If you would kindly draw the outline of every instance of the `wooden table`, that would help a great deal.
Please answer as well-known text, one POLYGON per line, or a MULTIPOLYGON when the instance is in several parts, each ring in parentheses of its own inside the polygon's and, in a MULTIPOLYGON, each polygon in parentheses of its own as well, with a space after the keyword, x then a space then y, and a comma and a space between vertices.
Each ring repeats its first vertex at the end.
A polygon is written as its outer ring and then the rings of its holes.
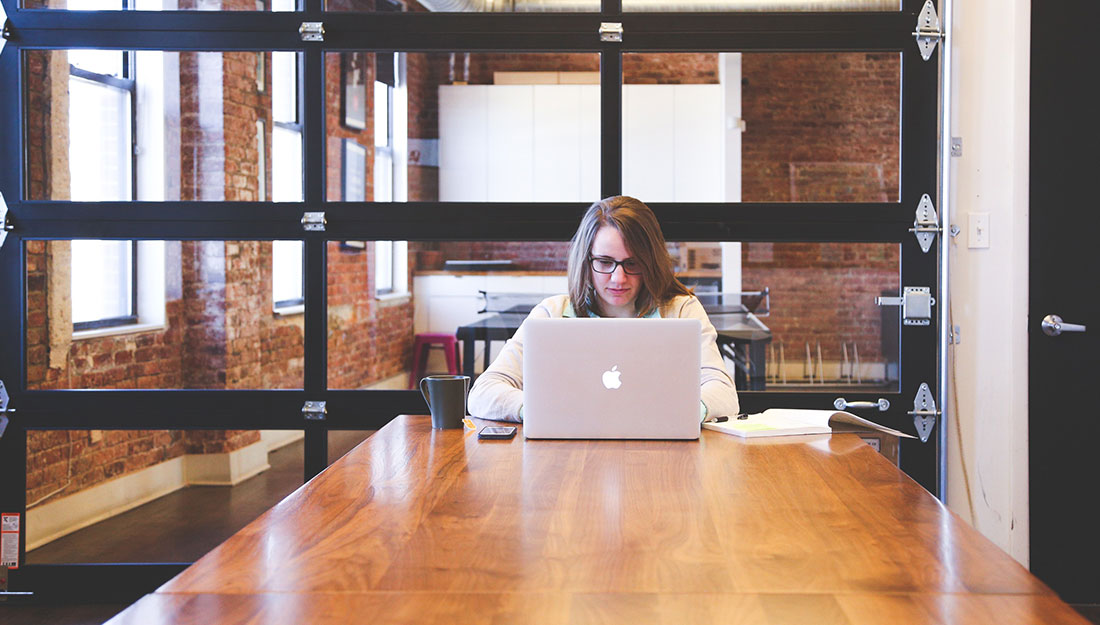
POLYGON ((572 623, 998 623, 1087 623, 1027 571, 852 434, 748 441, 705 430, 700 441, 479 441, 472 431, 432 431, 427 417, 399 417, 290 496, 152 594, 146 596, 111 621, 116 624, 185 623, 572 623))

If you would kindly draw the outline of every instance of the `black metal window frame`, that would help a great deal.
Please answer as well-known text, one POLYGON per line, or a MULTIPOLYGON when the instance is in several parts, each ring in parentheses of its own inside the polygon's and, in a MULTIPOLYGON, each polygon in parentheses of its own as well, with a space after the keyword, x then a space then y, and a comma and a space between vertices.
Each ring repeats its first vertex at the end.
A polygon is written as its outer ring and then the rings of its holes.
MULTIPOLYGON (((393 52, 538 51, 599 53, 601 60, 601 196, 617 194, 622 188, 622 54, 632 52, 887 52, 901 55, 900 201, 855 203, 652 203, 669 241, 886 242, 901 246, 901 284, 929 286, 938 297, 938 241, 924 254, 909 229, 922 194, 938 197, 940 48, 929 62, 921 59, 912 35, 923 0, 904 0, 898 12, 623 14, 620 0, 604 0, 599 14, 325 13, 322 0, 305 0, 299 13, 247 13, 23 10, 12 0, 3 0, 12 35, 0 59, 0 80, 9 87, 0 95, 0 161, 0 182, 13 228, 0 252, 0 344, 11 346, 0 358, 0 375, 11 396, 11 423, 0 443, 0 509, 24 510, 27 429, 288 429, 305 431, 305 478, 310 478, 326 466, 328 429, 375 429, 398 414, 424 412, 423 399, 414 391, 333 390, 327 387, 326 243, 331 240, 569 240, 586 205, 578 203, 325 202, 325 52, 352 50, 393 52), (299 94, 303 127, 304 202, 68 202, 24 199, 22 52, 26 50, 84 48, 135 50, 301 51, 299 94), (24 322, 26 240, 78 238, 249 240, 272 239, 305 241, 305 370, 302 390, 31 390, 26 387, 24 322), (309 210, 324 210, 328 224, 326 232, 303 232, 299 220, 309 210), (301 42, 297 28, 305 21, 325 22, 325 42, 301 42), (625 34, 623 43, 600 43, 597 32, 601 22, 621 22, 625 34), (324 421, 304 420, 301 410, 305 400, 326 400, 329 413, 324 421)), ((906 407, 923 381, 937 394, 938 321, 928 326, 900 326, 900 391, 895 393, 853 394, 848 400, 890 399, 893 408, 875 416, 889 426, 914 432, 906 407)), ((127 597, 180 568, 180 563, 84 567, 32 565, 11 573, 12 585, 45 589, 55 582, 100 593, 117 583, 127 597)), ((925 444, 902 441, 902 467, 936 495, 941 449, 934 436, 925 444)), ((831 406, 834 393, 742 393, 742 407, 752 412, 780 402, 787 407, 824 408, 831 406)))

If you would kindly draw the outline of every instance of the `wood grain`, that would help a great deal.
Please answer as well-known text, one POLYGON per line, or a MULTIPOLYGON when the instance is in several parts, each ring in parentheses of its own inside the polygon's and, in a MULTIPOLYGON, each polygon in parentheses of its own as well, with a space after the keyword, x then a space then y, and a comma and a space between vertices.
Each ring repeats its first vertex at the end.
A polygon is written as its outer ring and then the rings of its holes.
POLYGON ((993 622, 1074 622, 1075 613, 1010 557, 972 529, 853 434, 748 441, 705 430, 700 441, 481 441, 470 431, 432 430, 426 417, 399 417, 320 475, 118 618, 118 622, 189 622, 183 615, 210 614, 205 622, 264 622, 264 614, 302 614, 285 622, 329 622, 333 615, 385 614, 388 622, 423 622, 450 614, 472 623, 495 614, 496 622, 809 622, 889 622, 882 613, 904 615, 897 622, 993 622))

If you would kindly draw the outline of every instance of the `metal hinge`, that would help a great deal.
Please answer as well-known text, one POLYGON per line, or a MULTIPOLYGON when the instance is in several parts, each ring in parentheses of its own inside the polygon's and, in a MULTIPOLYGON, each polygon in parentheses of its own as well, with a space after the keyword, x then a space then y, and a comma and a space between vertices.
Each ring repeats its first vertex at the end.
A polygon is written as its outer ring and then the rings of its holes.
POLYGON ((9 409, 9 396, 3 383, 0 379, 0 438, 2 438, 9 422, 7 415, 9 413, 14 413, 15 409, 9 409))
POLYGON ((14 225, 7 219, 8 209, 2 193, 0 191, 0 247, 2 247, 6 239, 8 232, 14 230, 14 225))
POLYGON ((325 212, 305 212, 301 219, 301 223, 305 231, 325 231, 327 222, 325 215, 325 212))
POLYGON ((914 423, 921 441, 926 443, 935 424, 936 418, 942 414, 937 408, 931 390, 927 383, 922 382, 914 399, 914 409, 908 412, 914 419, 914 423))
POLYGON ((601 42, 622 42, 623 36, 623 28, 622 23, 604 22, 600 24, 599 32, 601 42))
POLYGON ((326 401, 306 401, 303 406, 302 413, 306 420, 325 420, 327 415, 326 401))
POLYGON ((928 194, 923 194, 915 213, 914 227, 909 228, 909 232, 914 233, 923 253, 927 253, 936 237, 942 230, 938 221, 938 215, 928 194))
POLYGON ((299 29, 299 33, 302 41, 315 42, 323 42, 325 31, 323 22, 302 22, 299 29))
POLYGON ((875 297, 875 303, 880 306, 902 306, 903 325, 916 325, 925 326, 930 325, 931 315, 931 308, 935 303, 935 299, 931 295, 930 287, 904 287, 902 297, 875 297))
POLYGON ((941 23, 932 0, 926 0, 917 20, 916 30, 912 33, 915 38, 923 60, 928 61, 935 49, 937 42, 945 36, 941 29, 941 23))

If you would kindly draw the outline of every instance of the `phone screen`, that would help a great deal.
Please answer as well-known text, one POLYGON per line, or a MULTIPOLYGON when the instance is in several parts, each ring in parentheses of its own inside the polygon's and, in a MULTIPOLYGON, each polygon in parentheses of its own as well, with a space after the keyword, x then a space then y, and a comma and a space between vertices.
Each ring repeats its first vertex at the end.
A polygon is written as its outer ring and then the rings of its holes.
POLYGON ((513 437, 516 432, 516 428, 512 426, 485 426, 479 433, 479 438, 500 438, 505 439, 513 437))

